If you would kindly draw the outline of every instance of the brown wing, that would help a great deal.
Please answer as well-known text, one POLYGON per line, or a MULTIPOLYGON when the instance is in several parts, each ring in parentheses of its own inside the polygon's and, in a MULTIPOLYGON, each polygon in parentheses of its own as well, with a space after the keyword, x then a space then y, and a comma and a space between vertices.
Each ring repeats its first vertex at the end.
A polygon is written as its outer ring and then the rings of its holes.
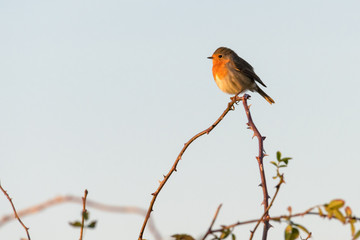
POLYGON ((236 56, 233 57, 233 61, 232 62, 230 61, 236 71, 238 71, 242 73, 251 79, 252 79, 258 82, 265 87, 267 87, 257 75, 254 71, 252 66, 250 64, 240 57, 236 55, 236 56))

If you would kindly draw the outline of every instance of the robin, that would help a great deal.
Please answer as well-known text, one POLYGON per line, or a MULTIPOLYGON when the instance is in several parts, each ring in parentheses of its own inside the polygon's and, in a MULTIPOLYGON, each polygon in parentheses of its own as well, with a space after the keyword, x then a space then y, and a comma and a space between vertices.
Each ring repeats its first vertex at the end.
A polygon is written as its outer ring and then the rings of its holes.
POLYGON ((213 76, 217 85, 223 92, 231 94, 239 94, 247 90, 254 91, 258 92, 261 96, 265 98, 270 104, 275 103, 273 99, 269 96, 257 85, 256 81, 265 87, 266 86, 262 81, 256 74, 253 68, 250 64, 240 57, 232 50, 228 48, 224 47, 219 47, 213 54, 209 59, 212 59, 213 63, 213 69, 212 67, 213 76))

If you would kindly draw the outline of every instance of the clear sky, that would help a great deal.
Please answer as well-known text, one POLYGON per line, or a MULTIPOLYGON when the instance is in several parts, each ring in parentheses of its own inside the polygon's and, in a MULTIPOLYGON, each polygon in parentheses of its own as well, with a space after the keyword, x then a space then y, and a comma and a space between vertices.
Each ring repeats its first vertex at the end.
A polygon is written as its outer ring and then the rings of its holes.
MULTIPOLYGON (((15 206, 20 209, 39 203, 60 194, 82 195, 85 188, 89 190, 89 199, 113 205, 147 207, 162 175, 168 171, 185 142, 196 133, 210 126, 224 110, 230 96, 218 90, 211 73, 212 62, 206 58, 219 46, 230 47, 251 64, 267 86, 265 90, 277 103, 271 106, 256 93, 252 93, 251 108, 255 124, 266 138, 265 149, 270 156, 264 159, 270 194, 274 193, 274 183, 271 178, 275 171, 269 161, 274 160, 276 151, 293 158, 285 174, 286 181, 270 215, 284 214, 290 204, 295 212, 342 197, 360 216, 359 146, 360 124, 359 90, 360 36, 360 1, 117 1, 113 0, 91 1, 80 0, 28 1, 0 1, 0 181, 14 199, 15 206)), ((262 214, 262 192, 258 185, 260 181, 256 159, 257 141, 246 127, 246 117, 240 104, 210 135, 204 136, 190 146, 174 174, 158 197, 152 216, 164 239, 175 233, 188 233, 198 237, 206 231, 218 204, 224 203, 216 225, 257 218, 262 214)), ((80 218, 81 205, 65 204, 23 219, 33 239, 77 239, 79 231, 68 226, 68 222, 80 218)), ((137 239, 144 217, 112 214, 90 209, 90 218, 99 220, 97 228, 86 232, 85 239, 137 239)), ((298 220, 313 232, 314 239, 350 239, 350 229, 336 222, 308 217, 298 220)), ((0 228, 0 239, 18 239, 26 236, 17 221, 0 228)), ((274 224, 268 239, 281 239, 286 223, 274 224)), ((0 199, 0 214, 10 213, 11 207, 3 195, 0 199)), ((236 232, 241 239, 248 239, 250 226, 243 226, 236 232)), ((152 235, 146 230, 144 237, 152 240, 152 235)))

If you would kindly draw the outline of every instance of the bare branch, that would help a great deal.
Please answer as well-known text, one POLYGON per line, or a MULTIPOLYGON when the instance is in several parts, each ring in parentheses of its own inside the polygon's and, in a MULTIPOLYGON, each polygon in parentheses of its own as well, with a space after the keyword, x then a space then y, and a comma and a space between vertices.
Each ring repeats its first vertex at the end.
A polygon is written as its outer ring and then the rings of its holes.
MULTIPOLYGON (((323 218, 327 217, 325 215, 321 215, 317 212, 313 212, 311 211, 315 208, 313 207, 312 207, 303 212, 298 213, 289 215, 280 215, 275 217, 271 217, 267 220, 272 221, 276 221, 278 222, 284 219, 287 220, 296 217, 303 217, 307 215, 315 215, 323 218)), ((211 234, 212 233, 221 232, 225 229, 230 229, 238 226, 250 224, 259 222, 263 221, 263 218, 259 218, 261 219, 255 219, 241 222, 239 221, 233 224, 224 226, 220 226, 223 228, 212 230, 211 234)), ((359 221, 360 221, 360 217, 352 216, 345 216, 345 219, 353 219, 359 221)), ((335 218, 330 218, 333 219, 335 218)))
POLYGON ((139 235, 138 240, 142 240, 143 234, 151 213, 153 211, 153 207, 157 197, 159 193, 172 174, 172 173, 176 171, 176 168, 184 153, 190 144, 195 140, 201 136, 205 134, 209 134, 218 124, 227 114, 230 110, 234 110, 233 109, 234 104, 240 101, 241 99, 236 97, 232 97, 230 102, 229 102, 227 107, 218 119, 208 128, 192 137, 189 141, 184 144, 184 146, 180 152, 173 165, 169 171, 164 177, 157 189, 152 195, 153 196, 151 201, 145 218, 141 229, 139 235))
POLYGON ((15 218, 18 219, 18 220, 25 230, 28 238, 28 240, 31 240, 28 230, 29 230, 29 228, 25 226, 25 225, 20 218, 16 210, 11 198, 10 197, 6 191, 2 188, 1 184, 0 183, 0 188, 5 195, 9 201, 11 205, 14 212, 15 218))
POLYGON ((219 212, 221 207, 222 207, 222 204, 220 204, 217 209, 212 221, 210 225, 208 230, 202 239, 203 240, 205 240, 208 235, 212 233, 212 228, 214 224, 219 212))
POLYGON ((250 129, 254 132, 254 137, 255 135, 258 139, 259 149, 259 154, 256 158, 258 162, 261 178, 261 184, 263 192, 263 196, 264 214, 264 226, 262 240, 266 240, 267 238, 267 233, 270 227, 269 221, 268 204, 268 200, 269 196, 268 194, 265 175, 263 163, 264 154, 263 141, 265 138, 260 133, 256 127, 252 119, 247 101, 250 97, 249 95, 245 94, 242 98, 244 108, 248 119, 248 123, 247 124, 250 129))
POLYGON ((312 233, 310 232, 306 238, 306 239, 304 239, 300 238, 303 240, 308 240, 310 238, 311 238, 312 233))
POLYGON ((268 215, 268 212, 269 210, 272 206, 277 196, 281 186, 284 182, 283 177, 283 175, 280 176, 280 180, 278 184, 277 186, 276 184, 276 191, 272 199, 272 200, 262 216, 258 221, 256 225, 252 231, 251 232, 250 239, 248 240, 252 240, 255 232, 257 228, 262 221, 264 221, 264 217, 268 215))

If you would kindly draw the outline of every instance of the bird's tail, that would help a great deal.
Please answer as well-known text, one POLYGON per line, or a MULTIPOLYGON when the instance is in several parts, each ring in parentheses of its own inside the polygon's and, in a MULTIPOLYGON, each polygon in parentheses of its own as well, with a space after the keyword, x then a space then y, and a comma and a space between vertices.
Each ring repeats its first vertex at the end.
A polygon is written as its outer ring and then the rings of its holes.
POLYGON ((257 87, 256 91, 263 97, 271 104, 275 103, 276 102, 261 89, 257 86, 257 87))

